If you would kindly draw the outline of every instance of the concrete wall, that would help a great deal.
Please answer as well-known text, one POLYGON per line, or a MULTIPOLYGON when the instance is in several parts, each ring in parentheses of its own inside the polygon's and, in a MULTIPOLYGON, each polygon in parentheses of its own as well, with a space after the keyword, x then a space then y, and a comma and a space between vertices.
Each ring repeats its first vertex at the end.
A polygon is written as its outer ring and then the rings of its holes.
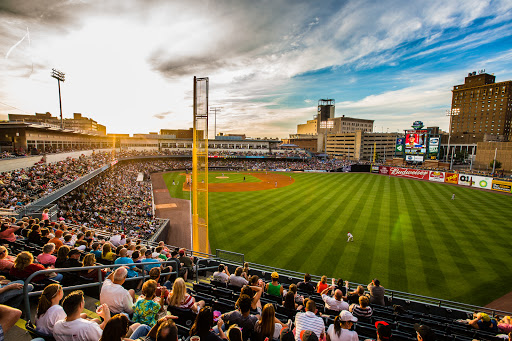
MULTIPOLYGON (((0 172, 7 172, 32 166, 41 160, 43 156, 39 155, 37 156, 32 156, 17 158, 0 160, 0 172)), ((60 161, 64 160, 69 157, 76 158, 83 154, 87 156, 91 155, 93 152, 93 150, 88 150, 84 151, 80 151, 63 153, 53 154, 47 154, 47 163, 51 163, 60 161)), ((110 151, 113 149, 97 149, 96 152, 101 151, 110 151)))

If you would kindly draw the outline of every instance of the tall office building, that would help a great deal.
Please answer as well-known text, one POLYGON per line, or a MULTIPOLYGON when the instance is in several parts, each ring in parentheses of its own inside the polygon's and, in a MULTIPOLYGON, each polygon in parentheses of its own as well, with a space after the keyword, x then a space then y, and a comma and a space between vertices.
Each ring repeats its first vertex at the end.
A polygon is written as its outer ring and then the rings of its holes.
POLYGON ((495 76, 482 71, 469 73, 465 80, 464 84, 454 86, 452 98, 452 114, 458 114, 452 117, 450 130, 452 143, 465 143, 469 142, 474 143, 484 141, 505 141, 510 139, 511 135, 512 103, 512 80, 495 83, 495 76))

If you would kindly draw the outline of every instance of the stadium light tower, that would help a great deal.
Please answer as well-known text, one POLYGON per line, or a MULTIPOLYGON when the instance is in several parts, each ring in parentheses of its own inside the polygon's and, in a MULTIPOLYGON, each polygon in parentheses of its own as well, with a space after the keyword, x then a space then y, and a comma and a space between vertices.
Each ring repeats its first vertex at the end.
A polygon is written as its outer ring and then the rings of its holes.
POLYGON ((52 70, 51 77, 57 79, 58 83, 59 98, 60 114, 61 125, 61 129, 63 129, 63 119, 62 110, 61 97, 60 84, 61 80, 63 83, 65 80, 65 73, 62 72, 54 68, 52 70))
POLYGON ((458 116, 460 113, 460 108, 452 108, 451 110, 447 110, 445 115, 450 117, 449 130, 449 136, 447 149, 445 155, 445 159, 447 162, 448 158, 448 155, 450 147, 451 134, 452 126, 452 117, 454 116, 458 116))

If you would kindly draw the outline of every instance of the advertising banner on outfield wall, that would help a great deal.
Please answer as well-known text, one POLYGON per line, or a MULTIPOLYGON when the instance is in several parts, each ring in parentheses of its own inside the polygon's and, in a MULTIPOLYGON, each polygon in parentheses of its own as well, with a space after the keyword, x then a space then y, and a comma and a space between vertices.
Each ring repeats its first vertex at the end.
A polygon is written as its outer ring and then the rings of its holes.
POLYGON ((406 168, 394 167, 390 167, 390 175, 395 176, 409 178, 427 180, 429 179, 429 171, 427 170, 410 169, 406 168))
POLYGON ((380 166, 379 169, 379 173, 384 175, 388 175, 389 173, 389 167, 384 166, 380 166))
POLYGON ((493 178, 489 177, 477 176, 472 176, 473 182, 472 187, 474 187, 482 189, 492 189, 492 182, 493 178))
POLYGON ((509 193, 511 193, 512 187, 512 183, 510 182, 503 181, 497 180, 493 180, 492 183, 492 190, 509 193))
POLYGON ((375 165, 372 165, 371 170, 372 173, 379 173, 379 166, 375 165))
POLYGON ((458 184, 461 185, 468 186, 472 186, 475 180, 474 180, 472 175, 460 174, 459 175, 458 180, 458 184))
POLYGON ((452 173, 446 172, 445 175, 445 183, 459 184, 458 183, 458 174, 456 173, 452 173))
POLYGON ((429 174, 429 181, 440 182, 444 182, 445 177, 445 173, 444 172, 436 171, 430 171, 429 174))

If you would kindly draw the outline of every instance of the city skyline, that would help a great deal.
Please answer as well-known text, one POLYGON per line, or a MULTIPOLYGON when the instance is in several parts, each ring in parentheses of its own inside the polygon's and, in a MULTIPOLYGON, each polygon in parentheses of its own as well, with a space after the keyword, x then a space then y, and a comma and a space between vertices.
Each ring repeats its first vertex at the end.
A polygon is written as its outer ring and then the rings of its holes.
POLYGON ((71 118, 76 111, 107 126, 107 133, 145 133, 162 129, 186 129, 192 126, 192 76, 210 77, 210 106, 223 107, 217 118, 217 132, 246 134, 253 137, 284 137, 296 132, 296 125, 314 117, 319 98, 336 99, 336 115, 375 120, 375 131, 401 131, 417 120, 447 131, 449 119, 443 114, 450 108, 452 86, 463 83, 468 72, 482 70, 495 74, 498 82, 512 79, 512 3, 505 1, 466 1, 417 3, 402 1, 322 1, 318 2, 276 1, 247 2, 243 1, 128 1, 102 2, 101 1, 3 1, 0 8, 0 43, 2 76, 0 80, 0 118, 6 119, 8 114, 50 112, 55 116, 59 115, 57 81, 49 76, 51 69, 56 68, 66 73, 66 81, 61 84, 64 118, 71 118))

